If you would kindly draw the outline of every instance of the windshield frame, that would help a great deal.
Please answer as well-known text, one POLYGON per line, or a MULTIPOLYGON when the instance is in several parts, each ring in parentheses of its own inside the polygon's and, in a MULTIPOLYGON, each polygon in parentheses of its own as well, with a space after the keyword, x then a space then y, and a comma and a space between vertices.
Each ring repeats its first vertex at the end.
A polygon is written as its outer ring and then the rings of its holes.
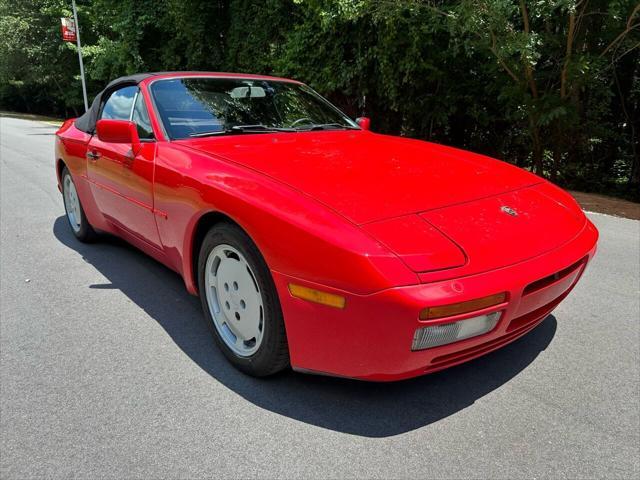
MULTIPOLYGON (((247 80, 251 81, 256 79, 248 76, 230 75, 181 75, 151 79, 145 86, 154 109, 154 114, 165 138, 168 142, 175 141, 181 141, 208 138, 212 137, 172 137, 165 125, 161 115, 160 116, 153 89, 155 83, 175 80, 196 79, 213 79, 211 80, 224 79, 247 80)), ((363 130, 354 120, 308 85, 298 81, 276 78, 265 78, 264 80, 274 83, 289 84, 305 88, 313 96, 318 100, 343 118, 349 125, 349 130, 363 130)), ((297 130, 294 132, 261 132, 258 134, 273 133, 293 133, 300 134, 313 132, 318 134, 319 130, 297 130)), ((222 133, 214 137, 226 137, 231 135, 228 133, 222 133)), ((334 132, 337 130, 325 130, 334 132)))

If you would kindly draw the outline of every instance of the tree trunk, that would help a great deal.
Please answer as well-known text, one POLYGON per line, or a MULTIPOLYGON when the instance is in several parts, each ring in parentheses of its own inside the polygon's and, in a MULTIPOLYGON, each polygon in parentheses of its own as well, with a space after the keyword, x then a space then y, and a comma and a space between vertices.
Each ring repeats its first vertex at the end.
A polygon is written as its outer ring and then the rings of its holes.
POLYGON ((529 129, 532 142, 532 148, 533 170, 535 173, 541 176, 544 176, 543 169, 543 151, 542 144, 540 138, 540 131, 536 121, 531 113, 529 116, 529 129))
POLYGON ((557 183, 558 177, 558 173, 561 169, 562 155, 562 150, 559 143, 556 138, 556 141, 554 142, 553 153, 553 165, 550 174, 550 180, 555 183, 557 183))
POLYGON ((628 184, 632 192, 635 190, 637 196, 637 189, 640 189, 640 167, 639 156, 640 155, 636 154, 633 156, 631 172, 628 184))
POLYGON ((558 175, 565 170, 567 163, 564 163, 564 154, 569 152, 572 148, 574 146, 572 140, 567 140, 570 135, 570 128, 567 128, 566 123, 562 120, 556 120, 553 125, 552 148, 552 156, 553 162, 550 173, 550 180, 556 184, 558 181, 558 175))

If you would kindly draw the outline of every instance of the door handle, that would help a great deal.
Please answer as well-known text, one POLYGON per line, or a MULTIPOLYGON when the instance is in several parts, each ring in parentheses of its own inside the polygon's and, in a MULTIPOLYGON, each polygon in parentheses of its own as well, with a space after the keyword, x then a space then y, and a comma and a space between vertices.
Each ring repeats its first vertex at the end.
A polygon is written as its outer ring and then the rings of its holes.
POLYGON ((86 155, 89 160, 96 161, 101 157, 101 154, 96 151, 88 151, 86 155))

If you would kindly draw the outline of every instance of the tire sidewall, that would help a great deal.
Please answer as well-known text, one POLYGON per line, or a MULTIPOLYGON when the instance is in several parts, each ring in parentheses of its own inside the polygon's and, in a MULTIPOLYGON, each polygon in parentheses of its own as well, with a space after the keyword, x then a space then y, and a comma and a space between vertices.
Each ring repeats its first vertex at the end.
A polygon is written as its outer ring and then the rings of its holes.
POLYGON ((88 241, 92 236, 93 230, 87 219, 78 194, 78 188, 76 187, 76 195, 78 195, 78 201, 80 208, 80 227, 78 231, 75 230, 71 224, 68 215, 67 204, 65 200, 65 179, 68 175, 72 182, 76 185, 74 179, 67 167, 64 167, 62 171, 61 178, 63 193, 63 202, 65 210, 65 216, 71 230, 75 237, 82 241, 88 241))
POLYGON ((286 344, 286 336, 280 304, 270 272, 265 262, 254 243, 240 228, 228 223, 223 223, 215 226, 206 235, 201 246, 198 261, 198 284, 205 322, 215 338, 216 342, 227 359, 240 370, 255 376, 265 376, 282 369, 288 364, 288 352, 286 362, 282 361, 283 366, 274 366, 274 357, 281 355, 283 336, 286 344), (238 355, 227 346, 217 329, 210 311, 207 296, 209 292, 205 282, 206 265, 209 254, 219 244, 227 244, 237 249, 249 264, 257 282, 261 293, 264 312, 264 332, 262 341, 257 351, 250 356, 244 357, 238 355))

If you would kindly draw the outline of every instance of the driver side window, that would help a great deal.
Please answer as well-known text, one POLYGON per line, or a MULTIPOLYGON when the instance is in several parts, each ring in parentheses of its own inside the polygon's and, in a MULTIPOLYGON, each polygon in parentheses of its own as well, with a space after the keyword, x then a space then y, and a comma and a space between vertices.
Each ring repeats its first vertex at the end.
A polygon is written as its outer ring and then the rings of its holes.
POLYGON ((129 86, 113 91, 103 106, 100 118, 101 119, 129 120, 131 114, 134 98, 137 91, 138 90, 136 86, 129 86))

